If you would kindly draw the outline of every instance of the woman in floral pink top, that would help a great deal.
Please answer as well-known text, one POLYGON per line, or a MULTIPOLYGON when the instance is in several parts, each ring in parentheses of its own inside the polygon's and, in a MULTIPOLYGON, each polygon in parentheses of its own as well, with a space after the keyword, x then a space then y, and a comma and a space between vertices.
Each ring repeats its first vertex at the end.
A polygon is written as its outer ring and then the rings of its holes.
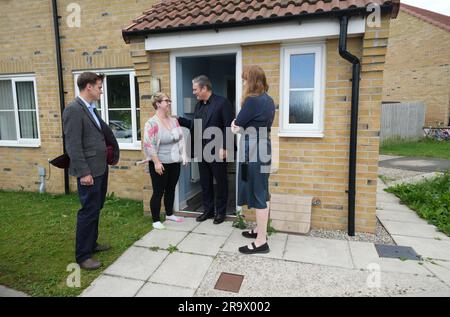
POLYGON ((176 185, 179 179, 181 163, 186 164, 187 162, 183 133, 177 119, 171 117, 171 101, 168 95, 163 93, 157 93, 152 96, 152 103, 157 113, 146 122, 144 130, 144 138, 143 147, 149 167, 153 189, 153 194, 150 203, 154 229, 165 229, 165 226, 161 223, 160 218, 161 201, 164 196, 164 201, 166 216, 166 220, 179 222, 183 219, 173 215, 173 208, 176 185))

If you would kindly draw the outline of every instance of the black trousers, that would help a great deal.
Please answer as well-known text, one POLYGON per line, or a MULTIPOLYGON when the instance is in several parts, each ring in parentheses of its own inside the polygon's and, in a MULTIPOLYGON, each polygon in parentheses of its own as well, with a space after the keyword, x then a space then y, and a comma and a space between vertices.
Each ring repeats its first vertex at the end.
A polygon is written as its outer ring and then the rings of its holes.
POLYGON ((210 163, 204 162, 199 162, 199 170, 201 186, 202 188, 204 213, 214 214, 215 209, 214 198, 214 188, 213 179, 215 178, 217 184, 216 203, 216 215, 225 216, 227 207, 228 195, 227 162, 214 162, 210 163))
POLYGON ((158 222, 160 220, 161 201, 164 195, 164 199, 165 211, 167 216, 173 215, 173 208, 175 196, 175 191, 176 185, 178 181, 180 173, 180 167, 181 163, 163 164, 164 170, 163 175, 156 173, 154 164, 151 160, 149 163, 149 168, 153 189, 153 194, 150 203, 151 210, 153 222, 158 222))
POLYGON ((81 185, 79 177, 77 180, 77 185, 80 202, 82 207, 79 209, 77 217, 76 240, 76 259, 77 263, 81 263, 91 257, 94 250, 97 245, 100 210, 103 208, 107 192, 108 178, 108 167, 104 175, 94 178, 94 185, 90 186, 81 185))

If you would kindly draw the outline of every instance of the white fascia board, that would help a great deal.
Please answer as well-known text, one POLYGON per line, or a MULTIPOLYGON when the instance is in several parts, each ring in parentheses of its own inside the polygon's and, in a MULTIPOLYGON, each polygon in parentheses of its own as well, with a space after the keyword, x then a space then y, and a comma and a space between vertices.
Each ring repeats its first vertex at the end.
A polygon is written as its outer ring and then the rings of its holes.
MULTIPOLYGON (((292 21, 288 22, 254 26, 229 28, 219 29, 217 33, 215 30, 207 30, 189 31, 148 35, 145 42, 145 47, 147 51, 156 51, 199 47, 233 45, 239 45, 276 42, 284 42, 300 40, 309 40, 323 38, 338 37, 340 33, 340 24, 337 18, 323 18, 319 19, 313 19, 304 21, 300 24, 292 21)), ((349 21, 348 34, 351 36, 365 33, 365 19, 361 18, 354 18, 349 21)))

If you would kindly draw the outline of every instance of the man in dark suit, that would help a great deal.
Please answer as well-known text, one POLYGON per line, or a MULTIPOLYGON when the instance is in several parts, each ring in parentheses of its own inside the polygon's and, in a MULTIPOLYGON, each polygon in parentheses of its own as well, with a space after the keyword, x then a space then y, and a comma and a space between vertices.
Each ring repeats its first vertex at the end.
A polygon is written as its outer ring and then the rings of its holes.
POLYGON ((206 76, 202 75, 193 79, 193 93, 197 98, 198 102, 195 108, 193 120, 180 117, 179 120, 180 125, 189 129, 191 133, 191 149, 192 157, 199 157, 201 153, 194 153, 196 148, 201 149, 203 153, 199 165, 200 180, 203 194, 203 214, 196 218, 200 222, 214 217, 214 191, 213 178, 215 178, 217 185, 217 200, 214 224, 219 224, 225 221, 228 196, 227 167, 226 159, 227 155, 227 127, 230 127, 232 119, 232 104, 225 98, 217 95, 212 92, 212 86, 210 81, 206 76), (220 129, 222 135, 220 139, 203 139, 203 132, 209 128, 216 128, 220 129), (217 154, 213 148, 209 156, 204 149, 212 141, 219 141, 219 150, 217 154), (201 120, 201 127, 195 127, 195 120, 201 120), (194 142, 201 142, 199 147, 194 146, 194 142), (210 156, 214 156, 213 160, 210 156))
POLYGON ((112 164, 117 163, 119 157, 118 144, 111 129, 99 116, 95 108, 95 102, 100 100, 104 75, 98 75, 87 71, 79 76, 77 82, 80 92, 79 96, 66 107, 63 114, 63 125, 67 153, 70 158, 69 174, 76 177, 79 197, 82 206, 77 215, 76 246, 76 260, 82 269, 95 270, 102 266, 102 263, 92 258, 92 253, 109 250, 110 246, 97 244, 100 211, 103 207, 107 192, 108 174, 108 161, 111 150, 107 148, 107 143, 112 144, 114 156, 112 164))

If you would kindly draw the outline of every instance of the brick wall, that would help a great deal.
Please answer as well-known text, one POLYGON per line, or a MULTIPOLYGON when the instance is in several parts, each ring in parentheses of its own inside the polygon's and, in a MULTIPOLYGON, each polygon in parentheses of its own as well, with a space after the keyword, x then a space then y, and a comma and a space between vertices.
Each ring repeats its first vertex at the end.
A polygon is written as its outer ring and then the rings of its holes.
MULTIPOLYGON (((38 189, 38 173, 37 166, 43 166, 48 169, 47 159, 62 153, 61 126, 57 80, 51 0, 18 1, 8 1, 8 8, 4 10, 4 3, 0 3, 0 40, 2 47, 0 54, 0 74, 31 73, 36 74, 39 110, 40 114, 41 148, 33 149, 0 147, 0 178, 0 189, 23 189, 33 191, 38 189)), ((137 0, 89 1, 85 0, 75 1, 81 8, 81 28, 70 28, 66 21, 69 13, 66 9, 69 4, 75 2, 70 0, 59 0, 58 5, 59 13, 62 17, 60 27, 65 89, 66 93, 65 98, 66 104, 74 98, 74 80, 73 71, 80 70, 120 68, 133 68, 129 47, 123 40, 121 33, 122 28, 128 25, 130 21, 152 5, 155 1, 137 0)), ((135 166, 135 162, 143 158, 141 151, 121 151, 121 159, 119 165, 111 169, 109 185, 109 192, 115 192, 115 195, 142 200, 143 169, 135 166)), ((60 193, 64 191, 62 171, 52 168, 51 177, 47 184, 49 192, 60 193)), ((71 190, 76 191, 75 181, 71 177, 71 190)))
POLYGON ((450 94, 450 32, 444 30, 400 10, 399 16, 391 22, 388 53, 386 59, 386 68, 384 80, 383 101, 424 101, 427 107, 426 120, 426 125, 435 125, 439 122, 443 122, 447 125, 449 120, 450 94))
MULTIPOLYGON (((277 138, 276 133, 271 136, 279 143, 279 168, 270 178, 270 192, 314 197, 322 203, 312 209, 312 228, 340 229, 345 230, 347 226, 347 217, 348 161, 350 136, 351 92, 352 65, 338 55, 338 39, 326 41, 327 57, 326 74, 325 129, 323 138, 277 138)), ((356 218, 356 230, 360 232, 374 232, 376 224, 376 196, 381 98, 383 83, 383 70, 389 26, 389 20, 384 16, 381 29, 369 29, 363 38, 349 38, 348 50, 362 59, 363 66, 361 79, 358 136, 356 218)), ((243 46, 243 65, 258 64, 265 70, 271 88, 269 94, 279 103, 279 86, 280 48, 278 44, 243 46)), ((245 215, 254 220, 254 212, 246 210, 245 215)), ((278 109, 274 126, 278 126, 278 109)))

